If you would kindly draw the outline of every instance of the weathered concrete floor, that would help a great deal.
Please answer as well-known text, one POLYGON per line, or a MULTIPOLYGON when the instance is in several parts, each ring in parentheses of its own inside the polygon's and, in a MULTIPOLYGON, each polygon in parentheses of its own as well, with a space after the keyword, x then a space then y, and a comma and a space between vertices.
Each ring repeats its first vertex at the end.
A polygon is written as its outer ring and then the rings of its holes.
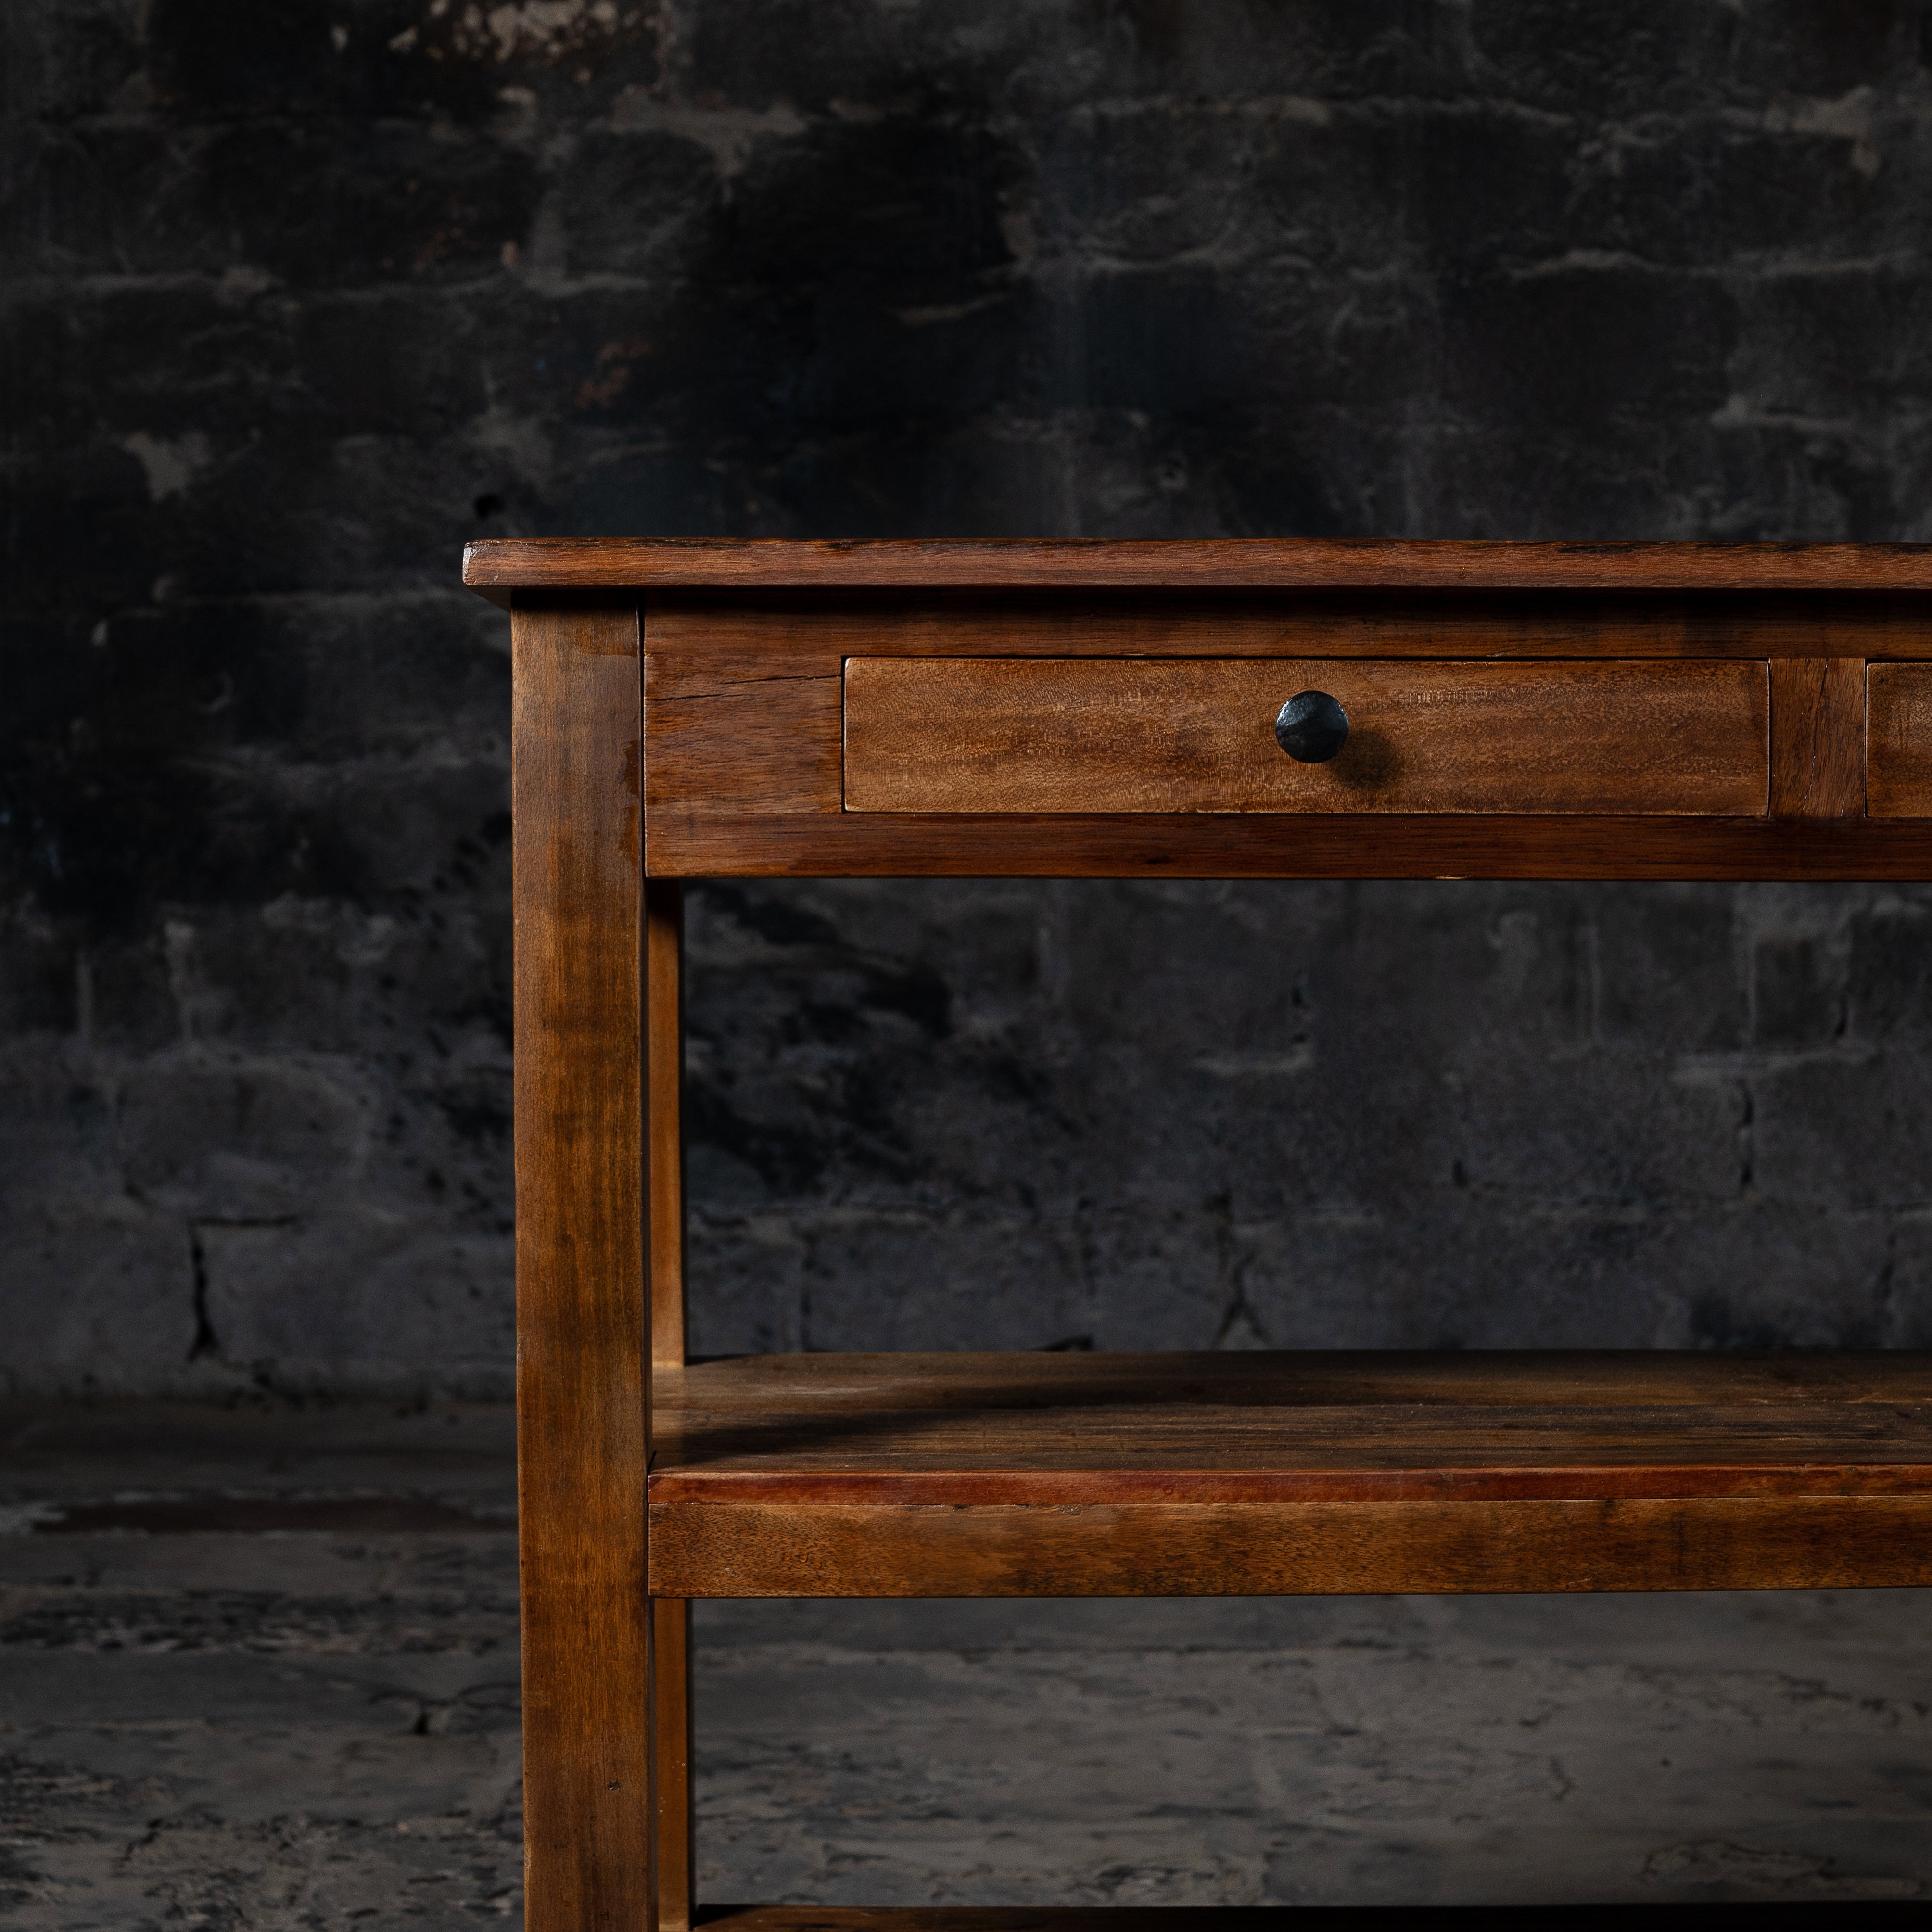
MULTIPOLYGON (((0 1499, 20 1532, 0 1542, 0 1924, 76 1932, 148 1927, 468 1926, 520 1918, 513 1455, 506 1418, 497 1413, 398 1419, 341 1412, 260 1417, 125 1412, 96 1418, 10 1418, 0 1499), (332 1521, 334 1533, 72 1532, 82 1506, 123 1497, 122 1520, 168 1522, 167 1499, 279 1497, 283 1522, 332 1521), (72 1510, 64 1526, 31 1506, 50 1502, 72 1510), (315 1508, 320 1498, 360 1500, 360 1510, 315 1508), (433 1526, 360 1531, 356 1521, 433 1526)), ((206 1520, 248 1520, 203 1503, 206 1520)))
MULTIPOLYGON (((700 1606, 700 1859, 706 1896, 874 1902, 1299 1903, 1906 1898, 1932 1895, 1932 1594, 1690 1598, 700 1606)), ((32 1928, 434 1927, 518 1922, 517 1668, 508 1420, 493 1411, 406 1418, 348 1411, 248 1416, 129 1411, 0 1414, 0 1924, 32 1928)))

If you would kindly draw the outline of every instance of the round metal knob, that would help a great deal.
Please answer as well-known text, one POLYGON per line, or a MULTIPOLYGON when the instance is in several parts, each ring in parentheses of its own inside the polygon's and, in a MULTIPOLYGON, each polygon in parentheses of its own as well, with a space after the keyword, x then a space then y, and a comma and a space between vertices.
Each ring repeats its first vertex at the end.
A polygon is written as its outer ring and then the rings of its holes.
POLYGON ((1342 750, 1348 735, 1349 724, 1346 713, 1336 700, 1324 692, 1310 690, 1294 695, 1282 706, 1274 725, 1275 734, 1282 751, 1298 762, 1311 764, 1329 761, 1342 750))

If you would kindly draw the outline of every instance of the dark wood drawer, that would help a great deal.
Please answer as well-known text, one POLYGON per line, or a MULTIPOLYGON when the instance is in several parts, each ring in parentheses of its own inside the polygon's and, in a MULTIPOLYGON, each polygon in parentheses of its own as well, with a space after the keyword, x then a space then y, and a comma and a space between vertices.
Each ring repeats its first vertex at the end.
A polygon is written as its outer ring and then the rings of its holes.
POLYGON ((1208 813, 1762 816, 1768 808, 1770 674, 1762 660, 1491 662, 1419 659, 851 657, 844 664, 844 807, 859 813, 1208 813), (1298 764, 1277 746, 1274 721, 1285 700, 1310 688, 1329 693, 1348 714, 1346 744, 1327 763, 1298 764))
POLYGON ((1932 818, 1932 663, 1874 663, 1867 667, 1867 812, 1873 818, 1932 818))

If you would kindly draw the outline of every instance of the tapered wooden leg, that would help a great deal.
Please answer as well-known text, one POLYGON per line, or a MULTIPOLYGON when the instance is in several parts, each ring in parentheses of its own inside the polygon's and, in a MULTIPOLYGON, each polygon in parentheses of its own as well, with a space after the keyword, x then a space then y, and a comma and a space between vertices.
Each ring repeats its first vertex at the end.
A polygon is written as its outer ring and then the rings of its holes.
POLYGON ((645 1482, 649 1444, 646 1255, 644 980, 638 612, 634 604, 526 601, 520 592, 512 610, 517 1383, 528 1932, 652 1932, 655 1918, 645 1482))
POLYGON ((695 1909, 694 1821, 692 1803, 692 1775, 694 1738, 691 1695, 690 1606, 686 1600, 654 1600, 653 1706, 655 1728, 658 1932, 689 1932, 695 1909))

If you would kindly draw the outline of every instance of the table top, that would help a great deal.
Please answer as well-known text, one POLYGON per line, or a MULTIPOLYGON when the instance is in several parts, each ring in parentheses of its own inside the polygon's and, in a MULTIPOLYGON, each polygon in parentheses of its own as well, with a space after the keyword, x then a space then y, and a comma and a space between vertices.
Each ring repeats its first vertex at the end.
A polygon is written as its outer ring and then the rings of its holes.
POLYGON ((1910 595, 1932 593, 1932 544, 1588 543, 1383 540, 810 540, 556 538, 496 539, 470 543, 464 554, 464 584, 501 602, 515 589, 972 589, 999 590, 1166 588, 1180 590, 1430 590, 1910 595))

